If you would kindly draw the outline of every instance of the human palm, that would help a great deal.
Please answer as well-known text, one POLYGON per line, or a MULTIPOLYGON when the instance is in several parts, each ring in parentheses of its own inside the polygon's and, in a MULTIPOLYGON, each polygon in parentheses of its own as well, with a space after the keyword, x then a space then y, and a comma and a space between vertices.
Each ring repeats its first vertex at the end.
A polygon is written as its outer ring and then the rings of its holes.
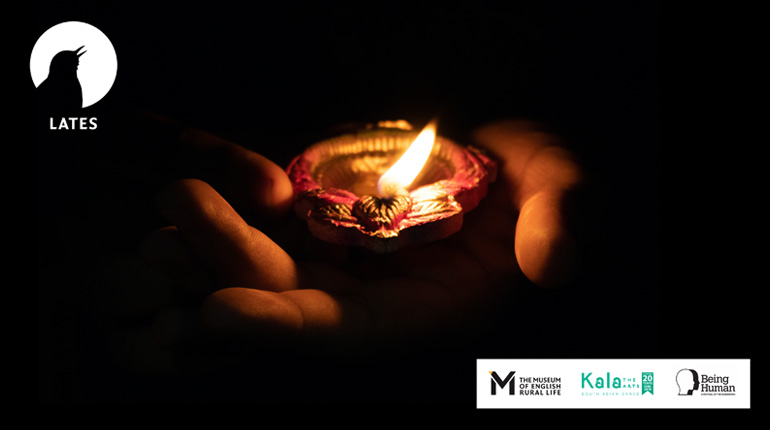
MULTIPOLYGON (((326 244, 310 237, 301 221, 291 215, 292 187, 283 169, 260 155, 200 131, 187 131, 183 143, 198 152, 213 154, 229 166, 217 180, 183 179, 167 185, 158 196, 160 211, 172 225, 152 233, 145 242, 144 253, 149 262, 166 267, 200 304, 192 314, 202 332, 250 343, 321 347, 326 351, 368 351, 388 349, 423 341, 430 335, 472 325, 525 278, 544 287, 563 284, 574 274, 578 248, 568 229, 566 200, 583 182, 581 170, 557 139, 530 123, 509 121, 489 125, 475 132, 473 143, 488 150, 500 163, 499 176, 480 205, 465 215, 462 230, 446 239, 385 254, 374 254, 362 249, 326 244)), ((191 341, 190 331, 181 336, 177 322, 159 317, 156 330, 168 346, 191 341)))

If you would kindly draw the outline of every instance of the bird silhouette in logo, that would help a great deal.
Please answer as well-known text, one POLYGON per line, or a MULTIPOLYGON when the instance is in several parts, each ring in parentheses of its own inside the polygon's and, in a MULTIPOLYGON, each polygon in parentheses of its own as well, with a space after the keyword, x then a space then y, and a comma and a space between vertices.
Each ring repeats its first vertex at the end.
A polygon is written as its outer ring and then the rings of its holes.
POLYGON ((75 112, 81 108, 83 103, 82 88, 77 75, 79 59, 86 51, 81 51, 85 46, 81 47, 73 51, 60 51, 51 60, 48 77, 37 88, 39 104, 41 109, 54 114, 66 114, 75 112))

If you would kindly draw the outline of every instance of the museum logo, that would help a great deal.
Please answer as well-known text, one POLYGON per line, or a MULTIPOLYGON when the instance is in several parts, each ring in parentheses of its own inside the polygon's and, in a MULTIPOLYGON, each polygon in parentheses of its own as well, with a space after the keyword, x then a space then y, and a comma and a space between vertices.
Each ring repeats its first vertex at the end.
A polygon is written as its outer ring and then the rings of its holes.
POLYGON ((498 388, 502 389, 507 387, 507 395, 532 396, 561 396, 561 378, 550 376, 519 375, 518 383, 514 371, 509 372, 503 379, 495 371, 490 371, 491 379, 491 394, 496 395, 498 388))
POLYGON ((508 392, 511 396, 515 394, 515 371, 509 372, 503 379, 494 371, 490 371, 491 379, 491 395, 497 395, 497 387, 502 389, 508 386, 508 392))
POLYGON ((52 130, 92 130, 97 128, 97 118, 86 114, 88 108, 103 99, 111 89, 117 74, 117 58, 113 45, 103 32, 90 24, 74 21, 69 21, 55 25, 42 34, 34 46, 30 58, 30 73, 36 89, 39 114, 46 119, 47 127, 52 130))
POLYGON ((699 374, 696 370, 684 368, 677 372, 676 381, 679 391, 679 395, 684 396, 691 396, 695 393, 702 395, 735 395, 735 385, 730 383, 730 377, 726 375, 715 375, 699 374))

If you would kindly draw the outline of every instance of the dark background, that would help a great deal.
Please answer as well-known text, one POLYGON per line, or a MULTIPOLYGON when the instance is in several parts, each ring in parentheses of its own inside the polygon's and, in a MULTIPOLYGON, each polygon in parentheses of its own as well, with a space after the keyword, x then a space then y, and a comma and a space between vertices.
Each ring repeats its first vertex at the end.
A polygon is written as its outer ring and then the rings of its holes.
POLYGON ((475 358, 675 357, 680 355, 703 356, 670 341, 661 271, 661 168, 659 76, 660 13, 657 2, 555 1, 522 2, 411 3, 370 3, 354 6, 292 2, 248 5, 220 1, 203 6, 134 2, 41 2, 29 51, 40 34, 57 23, 74 20, 91 23, 111 39, 118 55, 118 76, 109 95, 81 115, 99 117, 99 131, 62 134, 39 131, 40 178, 39 402, 290 402, 459 403, 471 408, 475 405, 475 358), (311 142, 311 136, 342 123, 404 118, 418 125, 441 112, 440 132, 460 140, 477 125, 499 118, 520 117, 545 121, 561 133, 583 161, 593 180, 593 232, 582 276, 560 292, 527 288, 521 301, 511 304, 510 314, 486 335, 470 341, 442 344, 402 359, 338 364, 285 353, 263 356, 260 363, 184 377, 135 375, 121 368, 75 297, 101 256, 130 249, 160 219, 142 205, 130 206, 125 202, 151 200, 148 184, 131 182, 159 156, 147 142, 123 143, 134 132, 128 114, 141 110, 151 111, 232 138, 284 165, 311 142), (126 193, 123 205, 104 212, 99 195, 126 193), (91 223, 96 214, 106 213, 110 220, 91 223))

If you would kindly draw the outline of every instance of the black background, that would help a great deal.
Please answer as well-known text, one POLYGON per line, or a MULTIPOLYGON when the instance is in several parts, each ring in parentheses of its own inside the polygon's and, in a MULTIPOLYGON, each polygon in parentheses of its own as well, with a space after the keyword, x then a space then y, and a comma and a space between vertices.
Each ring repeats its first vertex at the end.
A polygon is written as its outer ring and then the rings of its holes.
POLYGON ((41 222, 39 312, 39 402, 289 402, 459 403, 471 408, 475 405, 475 358, 671 357, 702 354, 668 342, 661 277, 660 212, 661 167, 659 69, 659 12, 657 2, 567 1, 445 3, 387 2, 346 6, 331 4, 215 2, 204 5, 130 2, 40 2, 34 36, 27 42, 30 52, 38 36, 55 24, 70 20, 90 22, 111 39, 118 55, 118 76, 109 95, 82 115, 99 117, 99 131, 62 135, 43 131, 39 135, 41 222), (441 132, 459 139, 475 127, 496 118, 520 117, 544 120, 562 133, 583 161, 594 182, 596 203, 592 225, 601 227, 592 235, 584 273, 575 283, 560 291, 529 290, 524 300, 511 305, 510 315, 487 335, 455 345, 438 345, 405 358, 376 362, 335 363, 282 353, 263 357, 260 363, 185 377, 134 375, 119 367, 70 291, 80 288, 83 265, 93 256, 130 248, 158 219, 134 206, 111 209, 110 231, 88 227, 91 213, 73 201, 98 205, 101 193, 124 192, 140 201, 153 191, 131 183, 131 172, 152 165, 155 155, 147 145, 122 146, 120 138, 132 134, 125 114, 140 110, 151 111, 232 138, 284 165, 312 141, 308 137, 342 123, 404 118, 419 125, 441 111, 441 132), (120 177, 120 188, 110 189, 98 176, 108 171, 120 177))

